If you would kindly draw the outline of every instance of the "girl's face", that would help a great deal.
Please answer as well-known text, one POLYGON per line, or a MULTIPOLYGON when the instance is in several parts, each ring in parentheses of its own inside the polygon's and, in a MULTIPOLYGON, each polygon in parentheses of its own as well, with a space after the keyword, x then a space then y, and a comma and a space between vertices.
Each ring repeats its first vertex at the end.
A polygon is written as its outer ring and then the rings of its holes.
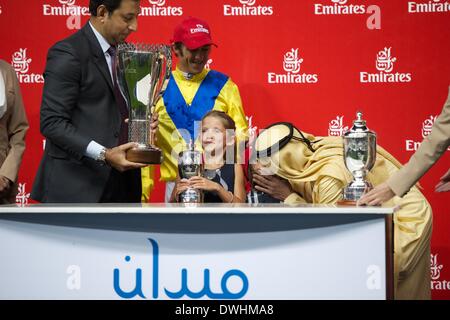
POLYGON ((209 116, 202 120, 202 132, 201 136, 202 142, 202 146, 206 153, 211 153, 216 154, 221 153, 225 150, 226 146, 226 129, 223 124, 220 118, 213 117, 209 116))

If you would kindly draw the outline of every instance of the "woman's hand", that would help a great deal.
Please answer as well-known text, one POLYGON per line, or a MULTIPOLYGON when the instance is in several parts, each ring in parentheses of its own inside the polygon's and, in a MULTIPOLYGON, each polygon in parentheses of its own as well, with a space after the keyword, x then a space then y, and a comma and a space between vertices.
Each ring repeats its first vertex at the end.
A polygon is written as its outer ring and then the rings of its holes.
POLYGON ((450 170, 448 170, 446 174, 445 174, 440 178, 440 182, 436 185, 435 190, 437 192, 445 192, 450 191, 450 170))
POLYGON ((198 189, 215 192, 219 192, 220 185, 215 182, 212 181, 203 177, 198 176, 194 176, 188 180, 191 187, 198 189))
POLYGON ((381 184, 372 189, 367 192, 361 197, 357 203, 359 205, 364 205, 375 206, 380 205, 387 201, 391 200, 395 195, 395 194, 386 182, 385 182, 381 184))

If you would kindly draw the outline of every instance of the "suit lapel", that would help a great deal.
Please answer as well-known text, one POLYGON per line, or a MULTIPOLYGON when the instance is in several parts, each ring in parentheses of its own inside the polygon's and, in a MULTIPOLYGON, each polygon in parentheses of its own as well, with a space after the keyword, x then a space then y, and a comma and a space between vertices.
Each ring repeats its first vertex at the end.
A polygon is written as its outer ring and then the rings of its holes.
POLYGON ((98 69, 108 84, 112 92, 114 93, 114 91, 111 76, 107 62, 103 52, 99 43, 96 37, 88 23, 82 29, 84 34, 88 40, 91 48, 91 52, 94 58, 95 65, 98 69))

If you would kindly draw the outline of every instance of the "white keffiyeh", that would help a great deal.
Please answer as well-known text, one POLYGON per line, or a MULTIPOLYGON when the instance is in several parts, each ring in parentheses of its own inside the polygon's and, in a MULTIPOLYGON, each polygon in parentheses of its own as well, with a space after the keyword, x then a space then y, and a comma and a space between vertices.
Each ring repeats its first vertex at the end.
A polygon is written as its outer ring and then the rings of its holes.
POLYGON ((7 104, 6 89, 2 73, 0 71, 0 120, 6 112, 7 108, 7 104))

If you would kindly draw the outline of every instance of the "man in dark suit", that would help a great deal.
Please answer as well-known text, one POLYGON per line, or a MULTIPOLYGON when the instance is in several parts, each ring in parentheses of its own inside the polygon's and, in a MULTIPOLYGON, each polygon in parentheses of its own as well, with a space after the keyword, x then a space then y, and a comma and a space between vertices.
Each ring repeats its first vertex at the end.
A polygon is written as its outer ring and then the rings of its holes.
MULTIPOLYGON (((135 145, 127 142, 127 124, 128 110, 118 90, 112 66, 116 45, 124 41, 130 33, 137 30, 137 18, 140 11, 140 0, 90 0, 89 7, 91 16, 89 21, 82 29, 71 36, 57 43, 49 50, 45 72, 45 81, 40 118, 41 133, 46 137, 45 151, 34 184, 31 197, 37 201, 51 203, 140 202, 141 191, 140 169, 146 165, 127 161, 125 155, 126 151, 135 145)), ((156 117, 152 123, 153 135, 158 122, 156 117)))

